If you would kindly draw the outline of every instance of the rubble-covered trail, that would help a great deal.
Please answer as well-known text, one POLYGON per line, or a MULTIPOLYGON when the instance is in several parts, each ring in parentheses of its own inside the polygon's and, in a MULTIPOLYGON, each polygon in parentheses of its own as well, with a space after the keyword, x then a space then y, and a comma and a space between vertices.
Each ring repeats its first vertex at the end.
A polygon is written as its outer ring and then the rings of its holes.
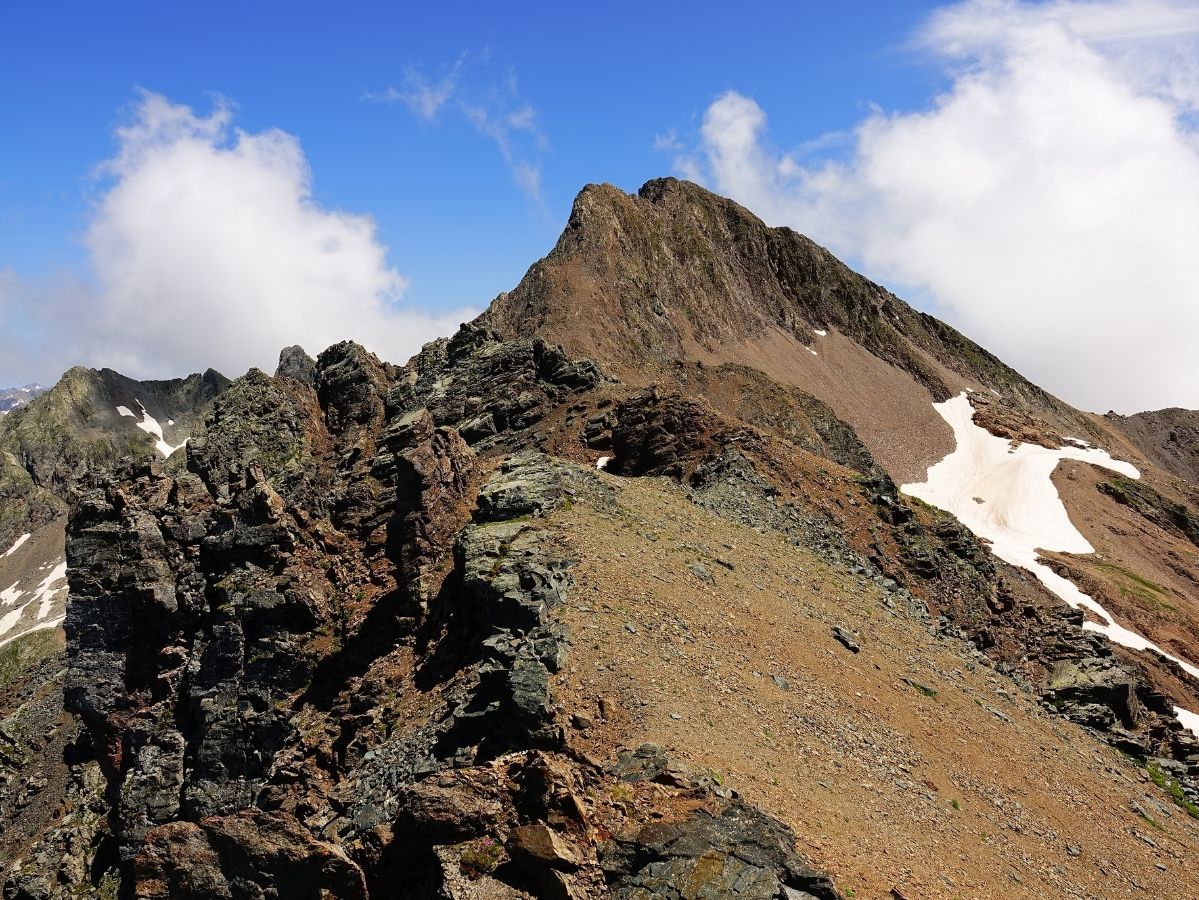
POLYGON ((615 512, 579 505, 553 516, 579 559, 573 602, 562 613, 574 636, 570 663, 561 678, 580 745, 599 756, 610 746, 653 740, 696 770, 709 770, 796 829, 803 853, 861 897, 885 897, 893 887, 910 897, 1087 897, 1120 895, 1140 884, 1145 896, 1199 896, 1199 877, 1188 863, 1199 827, 1135 766, 1078 727, 1046 713, 1029 694, 979 660, 958 640, 932 638, 925 623, 888 611, 886 591, 782 540, 725 521, 688 502, 679 489, 651 479, 621 480, 602 476, 618 489, 615 512), (861 652, 849 653, 832 634, 838 625, 853 633, 861 652))

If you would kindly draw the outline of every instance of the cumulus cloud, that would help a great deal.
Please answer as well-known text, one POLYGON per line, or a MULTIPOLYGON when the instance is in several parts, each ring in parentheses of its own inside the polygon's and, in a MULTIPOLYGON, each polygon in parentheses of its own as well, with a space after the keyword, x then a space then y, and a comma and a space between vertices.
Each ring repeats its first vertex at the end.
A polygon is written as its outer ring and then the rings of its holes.
POLYGON ((548 138, 541 127, 535 107, 523 97, 515 74, 510 71, 497 79, 490 74, 490 52, 477 55, 462 54, 448 73, 439 78, 427 76, 418 68, 410 67, 405 70, 403 84, 367 94, 366 99, 378 102, 401 104, 420 120, 432 122, 447 105, 466 119, 478 134, 493 143, 517 187, 538 207, 544 210, 541 169, 543 157, 549 146, 548 138))
POLYGON ((675 152, 678 170, 696 174, 774 223, 791 225, 833 248, 879 279, 930 301, 936 311, 1048 389, 1087 409, 1125 411, 1171 405, 1199 407, 1199 136, 1194 113, 1199 107, 1199 5, 1165 0, 1023 3, 1012 0, 969 0, 935 12, 915 40, 945 66, 949 88, 922 111, 898 113, 875 109, 857 126, 848 155, 836 161, 810 161, 802 148, 786 153, 770 145, 766 113, 753 99, 732 91, 716 99, 707 110, 695 146, 675 152))
POLYGON ((136 377, 171 376, 212 366, 235 376, 253 364, 271 370, 281 347, 297 343, 314 353, 341 339, 356 339, 385 358, 403 362, 424 342, 452 330, 471 310, 438 317, 398 306, 406 280, 390 266, 371 218, 324 207, 313 196, 312 175, 297 138, 278 129, 251 133, 234 128, 232 107, 222 101, 206 116, 150 92, 140 95, 128 122, 116 130, 117 150, 97 171, 103 187, 84 239, 94 275, 89 288, 76 279, 66 284, 34 285, 0 277, 0 305, 25 324, 3 338, 17 357, 34 347, 43 365, 84 362, 109 366, 136 377))

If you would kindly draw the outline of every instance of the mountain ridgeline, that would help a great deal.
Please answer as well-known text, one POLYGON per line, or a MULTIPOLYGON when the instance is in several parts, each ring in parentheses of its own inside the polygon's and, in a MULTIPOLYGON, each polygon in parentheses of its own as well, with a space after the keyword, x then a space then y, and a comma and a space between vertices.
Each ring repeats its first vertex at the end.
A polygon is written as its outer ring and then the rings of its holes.
POLYGON ((1199 742, 1184 713, 1199 710, 1199 686, 1182 664, 1199 646, 1199 497, 1185 428, 1091 416, 1055 399, 960 334, 850 270, 817 244, 685 181, 658 179, 632 197, 608 185, 585 187, 554 250, 476 320, 398 366, 346 341, 318 354, 286 348, 274 376, 255 369, 231 382, 211 372, 174 382, 133 382, 109 371, 73 370, 54 389, 1 420, 0 541, 26 569, 14 590, 28 591, 42 554, 65 534, 65 641, 38 619, 0 654, 6 751, 0 759, 0 875, 6 900, 100 896, 142 898, 842 898, 1199 896, 1199 742), (1080 451, 1054 469, 1054 487, 1095 554, 1043 552, 1044 565, 1150 643, 1150 650, 1107 641, 1091 608, 1069 606, 1028 569, 1006 563, 956 518, 899 490, 955 449, 955 432, 934 406, 965 391, 977 426, 1009 441, 1051 449, 1092 444, 1136 465, 1139 479, 1087 465, 1080 451))

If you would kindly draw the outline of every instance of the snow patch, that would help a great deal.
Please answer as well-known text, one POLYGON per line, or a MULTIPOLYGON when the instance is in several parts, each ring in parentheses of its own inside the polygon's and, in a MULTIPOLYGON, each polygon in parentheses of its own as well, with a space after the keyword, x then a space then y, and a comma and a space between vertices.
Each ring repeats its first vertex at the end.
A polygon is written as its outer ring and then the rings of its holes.
POLYGON ((17 538, 15 542, 4 554, 0 555, 0 559, 10 556, 22 546, 31 538, 31 534, 26 533, 17 538))
POLYGON ((825 330, 817 329, 813 329, 814 333, 820 337, 824 337, 829 333, 825 330))
POLYGON ((11 631, 21 619, 29 602, 20 606, 0 617, 0 637, 11 631))
POLYGON ((49 574, 31 591, 22 591, 14 584, 0 594, 5 606, 15 606, 0 618, 0 646, 25 634, 47 627, 54 627, 64 621, 61 616, 51 620, 47 619, 54 608, 54 600, 67 591, 67 566, 65 560, 60 560, 49 574), (25 618, 26 611, 35 601, 38 605, 35 614, 37 624, 11 635, 8 634, 25 618), (28 594, 28 598, 18 606, 13 605, 28 594))
POLYGON ((44 580, 35 588, 32 600, 39 600, 39 608, 37 614, 37 620, 43 620, 49 615, 55 598, 67 590, 67 585, 61 582, 65 582, 67 575, 67 566, 65 560, 58 564, 44 580))
POLYGON ((817 351, 810 347, 806 347, 807 350, 814 356, 818 356, 818 355, 817 351))
POLYGON ((1186 728, 1199 737, 1199 714, 1194 713, 1180 707, 1174 705, 1173 710, 1179 722, 1186 728))
MULTIPOLYGON (((162 427, 157 420, 149 414, 140 400, 135 400, 141 412, 141 421, 136 423, 138 428, 146 432, 156 439, 155 444, 157 450, 165 457, 170 457, 174 452, 187 443, 187 438, 181 444, 173 446, 167 443, 164 439, 162 427)), ((127 407, 119 405, 115 408, 122 417, 128 417, 137 418, 136 414, 127 407)), ((168 420, 168 425, 174 425, 174 420, 168 420)))
POLYGON ((1085 608, 1104 620, 1100 623, 1087 620, 1082 627, 1105 634, 1111 641, 1136 650, 1152 650, 1179 664, 1186 672, 1199 679, 1199 668, 1166 652, 1146 638, 1118 624, 1100 604, 1042 561, 1037 550, 1082 554, 1094 553, 1094 549, 1072 523, 1050 477, 1060 460, 1073 459, 1097 465, 1138 480, 1141 473, 1129 463, 1113 459, 1107 452, 1097 448, 1070 446, 1052 449, 1033 444, 1012 445, 1008 440, 997 437, 974 423, 974 409, 965 391, 953 398, 933 406, 954 431, 956 449, 929 469, 925 483, 903 485, 900 490, 953 514, 976 535, 989 542, 991 551, 1001 559, 1030 571, 1043 585, 1073 608, 1085 608))
POLYGON ((602 456, 596 461, 595 466, 597 470, 602 470, 606 468, 612 457, 608 456, 602 456))

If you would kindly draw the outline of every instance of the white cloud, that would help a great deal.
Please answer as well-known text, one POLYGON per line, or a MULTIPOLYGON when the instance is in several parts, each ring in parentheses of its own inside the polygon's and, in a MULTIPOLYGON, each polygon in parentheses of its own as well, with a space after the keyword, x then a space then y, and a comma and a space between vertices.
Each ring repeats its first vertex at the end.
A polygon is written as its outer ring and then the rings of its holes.
POLYGON ((697 153, 678 155, 679 171, 695 173, 776 224, 790 224, 858 263, 874 277, 930 297, 939 313, 1046 387, 1083 408, 1129 410, 1170 405, 1199 406, 1199 145, 1193 116, 1199 91, 1195 68, 1199 6, 1162 0, 1026 3, 1008 0, 973 0, 939 10, 918 36, 918 43, 935 54, 951 76, 951 87, 924 110, 907 114, 873 110, 858 126, 847 160, 811 164, 769 146, 765 111, 752 99, 732 91, 714 100, 704 116, 697 153))
POLYGON ((403 87, 390 86, 381 92, 367 94, 366 99, 382 102, 401 102, 418 118, 428 121, 433 121, 457 90, 460 74, 467 60, 467 55, 463 53, 444 76, 438 79, 430 79, 414 67, 406 68, 403 87))
POLYGON ((1 339, 18 356, 34 343, 43 366, 85 363, 110 366, 135 377, 169 377, 211 366, 235 376, 253 364, 271 371, 280 348, 297 342, 314 354, 340 339, 355 339, 387 359, 403 362, 427 340, 450 331, 472 311, 436 316, 397 306, 406 282, 389 264, 370 217, 325 208, 312 197, 312 175, 297 138, 279 130, 250 133, 232 128, 232 108, 220 101, 206 117, 153 93, 142 93, 127 124, 116 131, 118 151, 98 169, 105 186, 84 239, 94 271, 94 287, 50 290, 19 283, 10 276, 0 281, 0 306, 22 307, 36 322, 1 339))
POLYGON ((514 183, 539 208, 544 210, 541 169, 542 159, 549 146, 548 138, 540 126, 536 109, 522 95, 515 75, 511 71, 497 80, 486 75, 491 53, 485 52, 473 56, 463 53, 448 74, 440 80, 431 80, 414 67, 407 68, 402 88, 391 86, 380 92, 367 93, 367 99, 382 102, 398 102, 407 107, 418 119, 432 122, 451 100, 457 101, 452 105, 477 132, 495 145, 514 183), (481 73, 468 78, 472 68, 481 73))

